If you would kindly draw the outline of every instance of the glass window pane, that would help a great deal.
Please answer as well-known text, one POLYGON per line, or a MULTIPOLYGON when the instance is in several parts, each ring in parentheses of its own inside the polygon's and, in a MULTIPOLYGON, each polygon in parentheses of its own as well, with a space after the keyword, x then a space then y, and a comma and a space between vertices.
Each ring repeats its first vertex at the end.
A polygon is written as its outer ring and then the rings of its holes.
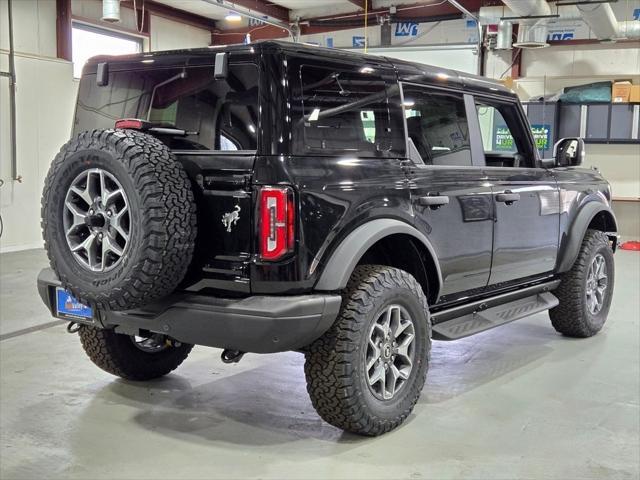
POLYGON ((449 165, 468 166, 472 165, 468 124, 466 116, 464 101, 461 95, 435 93, 421 89, 405 88, 404 93, 405 116, 407 120, 407 133, 426 165, 449 165))
POLYGON ((385 80, 373 74, 345 71, 304 65, 301 69, 301 79, 300 90, 296 95, 302 103, 301 118, 293 118, 294 150, 299 154, 332 154, 350 152, 364 155, 379 156, 387 154, 391 149, 391 132, 385 80))
POLYGON ((500 111, 493 106, 481 104, 477 104, 476 107, 478 115, 484 148, 485 153, 512 152, 517 152, 517 150, 512 133, 500 111))
POLYGON ((142 50, 142 41, 138 38, 121 36, 105 30, 104 33, 95 28, 84 28, 76 24, 72 28, 72 55, 74 74, 74 78, 80 78, 82 73, 83 66, 89 58, 99 55, 119 55, 140 53, 142 50))
POLYGON ((167 141, 173 149, 206 150, 256 150, 259 117, 258 98, 258 70, 254 64, 232 64, 229 68, 229 77, 225 80, 214 80, 212 67, 192 67, 184 69, 153 69, 141 71, 111 72, 107 86, 98 86, 93 75, 83 77, 80 84, 75 126, 75 132, 97 128, 113 128, 115 121, 124 118, 146 119, 160 126, 174 127, 188 132, 186 137, 174 137, 167 141))

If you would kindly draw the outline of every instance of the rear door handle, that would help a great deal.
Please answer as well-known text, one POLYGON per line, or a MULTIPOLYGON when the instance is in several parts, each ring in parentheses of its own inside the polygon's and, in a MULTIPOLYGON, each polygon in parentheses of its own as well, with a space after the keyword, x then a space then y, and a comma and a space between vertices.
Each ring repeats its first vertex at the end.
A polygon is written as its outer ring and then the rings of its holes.
POLYGON ((520 194, 518 193, 514 193, 509 190, 507 190, 503 193, 498 193, 496 196, 496 201, 499 202, 505 203, 506 205, 510 205, 520 200, 520 194))
POLYGON ((449 203, 449 196, 422 196, 424 197, 419 197, 418 201, 419 205, 423 206, 427 206, 433 208, 437 208, 441 206, 449 203))

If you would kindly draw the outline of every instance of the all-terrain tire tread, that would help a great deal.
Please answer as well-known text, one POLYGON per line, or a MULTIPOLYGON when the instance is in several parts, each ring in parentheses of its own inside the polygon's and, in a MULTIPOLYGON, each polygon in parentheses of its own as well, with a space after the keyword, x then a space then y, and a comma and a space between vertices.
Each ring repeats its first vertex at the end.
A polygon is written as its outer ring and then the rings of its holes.
MULTIPOLYGON (((588 229, 585 235, 577 258, 571 269, 562 275, 560 286, 552 293, 559 299, 559 305, 548 311, 553 327, 560 333, 567 336, 582 338, 591 337, 601 329, 593 326, 585 317, 587 313, 584 306, 584 283, 590 264, 591 253, 603 246, 610 250, 609 239, 603 231, 588 229)), ((611 281, 610 288, 613 288, 613 272, 610 272, 611 281)))
POLYGON ((70 140, 61 150, 53 161, 45 181, 41 208, 43 237, 51 266, 58 276, 63 286, 81 301, 102 309, 119 310, 139 307, 170 294, 184 277, 192 258, 197 232, 196 206, 190 182, 184 169, 167 146, 155 137, 132 130, 95 130, 82 133, 70 140), (118 280, 119 287, 98 294, 85 291, 58 267, 59 258, 52 254, 51 242, 56 238, 56 230, 62 226, 53 224, 50 210, 52 190, 58 188, 67 158, 78 151, 91 148, 109 150, 123 163, 131 176, 141 199, 142 210, 139 215, 142 222, 141 229, 142 253, 128 270, 129 276, 118 280))
POLYGON ((108 373, 125 379, 137 381, 145 381, 161 377, 176 369, 187 357, 194 345, 182 344, 178 347, 171 347, 158 353, 147 353, 140 351, 126 335, 118 334, 110 330, 85 326, 81 326, 79 332, 81 343, 86 353, 95 365, 108 373))
POLYGON ((423 306, 425 312, 428 312, 427 300, 421 287, 412 275, 402 270, 386 266, 374 265, 361 265, 356 268, 343 294, 343 305, 335 323, 325 334, 310 345, 306 351, 305 373, 308 391, 314 408, 325 421, 341 429, 362 435, 375 436, 385 433, 397 427, 408 417, 419 397, 425 381, 430 347, 431 327, 427 320, 428 335, 424 374, 419 376, 411 387, 411 399, 407 407, 391 419, 380 418, 368 411, 354 386, 354 373, 357 357, 360 353, 357 347, 361 331, 366 328, 369 308, 372 298, 382 294, 386 289, 400 286, 411 291, 423 306))

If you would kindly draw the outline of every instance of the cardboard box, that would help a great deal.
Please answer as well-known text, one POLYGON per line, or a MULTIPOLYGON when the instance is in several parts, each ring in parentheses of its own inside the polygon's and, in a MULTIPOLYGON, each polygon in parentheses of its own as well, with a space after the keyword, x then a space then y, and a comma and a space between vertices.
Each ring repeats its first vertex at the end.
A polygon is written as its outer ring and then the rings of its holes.
POLYGON ((612 86, 612 103, 628 103, 630 99, 631 89, 632 85, 630 81, 615 81, 612 86))
POLYGON ((640 85, 633 85, 631 86, 629 102, 632 103, 640 103, 640 85))

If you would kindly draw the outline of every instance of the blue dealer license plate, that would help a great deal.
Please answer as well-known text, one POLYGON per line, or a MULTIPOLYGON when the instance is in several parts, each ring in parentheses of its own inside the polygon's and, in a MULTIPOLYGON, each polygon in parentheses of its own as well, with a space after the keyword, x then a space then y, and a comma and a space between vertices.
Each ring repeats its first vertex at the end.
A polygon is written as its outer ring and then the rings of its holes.
POLYGON ((86 319, 93 320, 93 313, 91 307, 84 305, 77 300, 68 292, 61 288, 56 288, 56 304, 57 316, 63 318, 76 319, 86 319))

